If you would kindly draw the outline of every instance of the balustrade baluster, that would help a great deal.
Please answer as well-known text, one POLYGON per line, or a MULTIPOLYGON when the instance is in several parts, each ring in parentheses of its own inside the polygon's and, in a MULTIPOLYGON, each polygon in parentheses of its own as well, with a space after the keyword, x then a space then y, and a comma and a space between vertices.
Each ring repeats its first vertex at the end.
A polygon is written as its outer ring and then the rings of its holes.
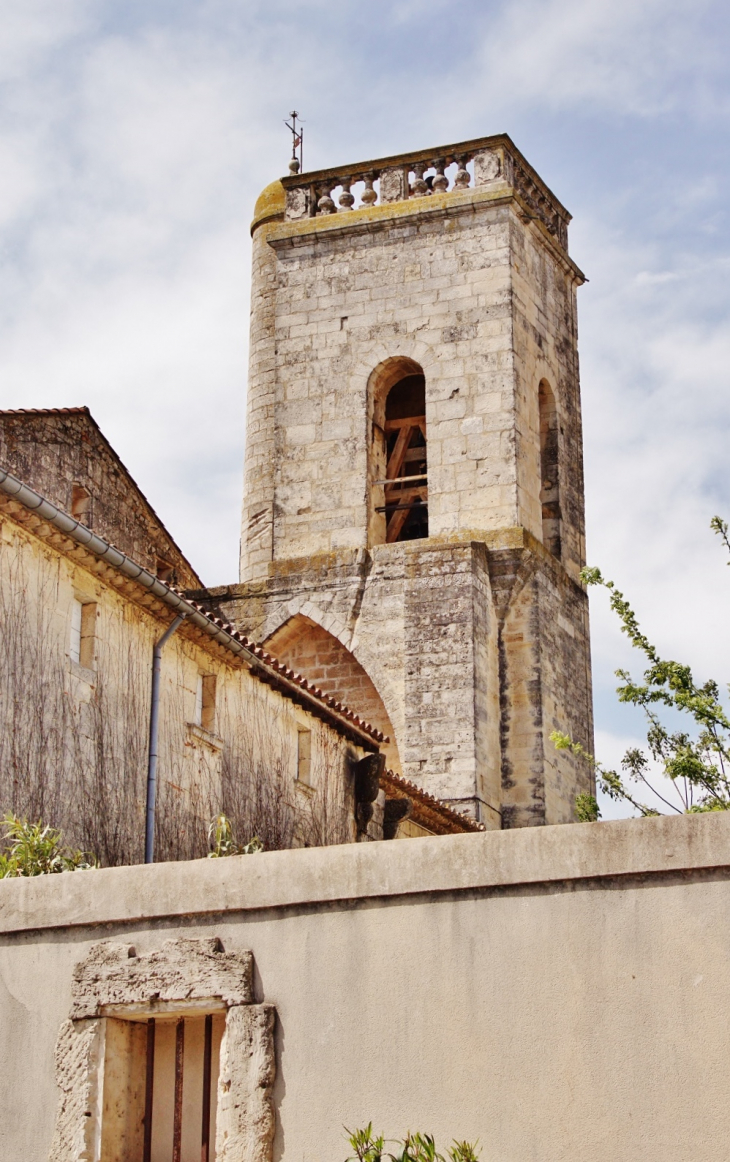
POLYGON ((361 199, 362 203, 367 207, 374 205, 377 200, 377 193, 373 188, 373 183, 375 179, 375 173, 371 173, 363 175, 365 186, 361 199))
POLYGON ((432 187, 433 193, 442 193, 448 191, 448 179, 444 173, 445 165, 445 158, 434 159, 433 165, 437 172, 432 182, 432 187))
POLYGON ((335 212, 335 206, 334 202, 330 196, 331 191, 333 187, 333 183, 328 183, 320 187, 321 191, 317 205, 317 211, 318 215, 323 215, 330 214, 335 212))
MULTIPOLYGON (((287 186, 287 219, 295 220, 309 213, 322 216, 355 210, 356 201, 359 208, 368 208, 377 204, 382 206, 408 198, 419 198, 432 194, 440 195, 449 192, 461 192, 495 177, 498 170, 498 159, 492 151, 450 153, 446 151, 436 158, 409 162, 403 159, 398 164, 383 167, 382 173, 377 164, 370 171, 353 174, 332 172, 332 176, 308 186, 287 186), (364 187, 359 201, 352 191, 352 187, 362 182, 364 187), (456 171, 452 183, 445 170, 455 164, 456 171), (472 160, 475 165, 474 181, 467 166, 472 160), (376 192, 374 184, 380 178, 381 190, 376 192), (427 170, 433 171, 433 177, 424 177, 427 170), (485 160, 488 152, 490 164, 487 168, 485 160), (340 192, 333 196, 335 188, 340 192), (308 208, 313 202, 313 209, 308 208)), ((538 190, 525 181, 523 193, 536 206, 541 196, 538 190)), ((290 166, 292 176, 296 175, 297 159, 292 159, 290 166)), ((537 211, 544 217, 548 214, 547 208, 540 206, 537 211)))
POLYGON ((467 160, 467 156, 462 154, 455 158, 459 167, 455 178, 454 185, 454 189, 464 189, 470 187, 470 175, 466 167, 467 160))
POLYGON ((420 162, 416 162, 413 166, 415 176, 412 188, 412 197, 424 197, 428 192, 428 186, 423 176, 426 167, 426 163, 420 162))
POLYGON ((348 211, 352 209, 355 199, 350 190, 352 182, 352 177, 343 177, 341 178, 342 190, 338 200, 341 211, 348 211))

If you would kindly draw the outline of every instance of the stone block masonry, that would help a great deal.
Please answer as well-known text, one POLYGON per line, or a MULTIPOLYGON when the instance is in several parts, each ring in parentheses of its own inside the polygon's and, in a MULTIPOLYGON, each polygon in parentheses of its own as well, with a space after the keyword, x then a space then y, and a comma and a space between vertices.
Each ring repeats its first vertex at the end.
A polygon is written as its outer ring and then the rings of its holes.
POLYGON ((566 730, 593 749, 587 603, 579 575, 585 561, 582 446, 575 291, 584 278, 567 253, 568 213, 505 136, 282 179, 262 194, 255 216, 247 444, 240 586, 210 593, 223 613, 310 677, 323 671, 315 649, 306 647, 306 625, 321 646, 324 631, 349 653, 327 677, 344 699, 392 727, 391 765, 432 792, 494 827, 570 821, 576 793, 592 789, 591 771, 548 741, 552 728, 566 730), (425 414, 415 418, 418 504, 427 501, 427 524, 418 525, 418 539, 384 543, 394 505, 408 508, 413 496, 384 478, 406 461, 394 454, 387 400, 404 382, 423 384, 425 414), (351 191, 364 183, 359 207, 351 191))

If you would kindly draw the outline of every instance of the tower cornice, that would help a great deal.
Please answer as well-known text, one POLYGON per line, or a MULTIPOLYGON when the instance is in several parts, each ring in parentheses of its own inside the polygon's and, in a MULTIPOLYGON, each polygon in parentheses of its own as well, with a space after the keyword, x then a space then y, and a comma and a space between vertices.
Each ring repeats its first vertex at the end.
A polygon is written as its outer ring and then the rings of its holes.
POLYGON ((437 197, 440 203, 445 197, 449 206, 465 194, 510 189, 524 202, 531 216, 541 221, 567 252, 567 228, 572 216, 505 133, 462 142, 288 176, 281 180, 286 196, 285 221, 315 220, 322 221, 388 209, 392 212, 395 205, 420 205, 437 197), (361 182, 367 186, 361 197, 365 207, 353 208, 355 200, 349 188, 361 182), (454 163, 459 167, 451 189, 444 170, 454 163), (331 194, 340 188, 342 192, 337 207, 331 194), (474 180, 466 168, 470 161, 474 163, 474 180), (436 169, 435 176, 423 179, 429 169, 436 169), (379 193, 372 188, 375 181, 380 181, 379 193))

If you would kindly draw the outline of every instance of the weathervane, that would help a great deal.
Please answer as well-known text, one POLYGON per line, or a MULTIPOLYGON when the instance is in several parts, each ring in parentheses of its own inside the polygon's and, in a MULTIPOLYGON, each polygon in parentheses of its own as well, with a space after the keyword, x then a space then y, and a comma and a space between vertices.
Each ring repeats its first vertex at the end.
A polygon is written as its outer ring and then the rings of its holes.
POLYGON ((297 127, 298 112, 296 110, 289 113, 292 119, 291 123, 285 120, 286 125, 292 133, 292 155, 289 165, 289 170, 293 175, 303 170, 303 130, 302 123, 297 127), (299 149, 299 156, 297 159, 297 149, 299 149))

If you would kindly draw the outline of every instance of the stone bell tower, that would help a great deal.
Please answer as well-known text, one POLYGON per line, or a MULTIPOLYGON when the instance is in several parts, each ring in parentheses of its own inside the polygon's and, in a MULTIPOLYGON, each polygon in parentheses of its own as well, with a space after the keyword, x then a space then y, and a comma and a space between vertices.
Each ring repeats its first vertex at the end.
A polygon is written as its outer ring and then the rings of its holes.
POLYGON ((568 213, 505 135, 305 174, 294 173, 268 186, 257 202, 253 224, 253 280, 241 584, 211 593, 227 618, 390 735, 389 764, 434 794, 496 828, 571 821, 576 793, 593 789, 588 767, 548 741, 552 729, 565 730, 592 750, 591 686, 587 599, 578 574, 584 562, 584 506, 575 291, 584 279, 567 251, 568 213))

